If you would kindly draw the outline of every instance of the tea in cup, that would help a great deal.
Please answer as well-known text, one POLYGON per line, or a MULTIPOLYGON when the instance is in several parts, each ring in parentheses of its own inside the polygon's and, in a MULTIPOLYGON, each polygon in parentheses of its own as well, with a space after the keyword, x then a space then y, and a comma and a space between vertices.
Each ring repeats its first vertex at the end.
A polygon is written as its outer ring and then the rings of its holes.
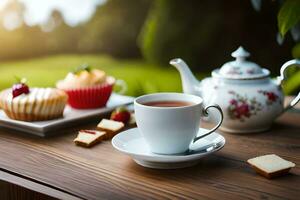
POLYGON ((221 124, 223 120, 223 114, 221 108, 217 105, 211 105, 204 107, 202 98, 194 95, 178 93, 157 93, 146 95, 136 98, 134 102, 134 107, 137 125, 139 131, 149 147, 151 152, 159 154, 177 154, 185 152, 189 149, 191 143, 195 142, 204 136, 208 135, 216 130, 221 124), (221 117, 218 125, 203 135, 197 137, 200 126, 200 120, 201 116, 208 116, 207 110, 210 108, 216 108, 220 113, 221 117))

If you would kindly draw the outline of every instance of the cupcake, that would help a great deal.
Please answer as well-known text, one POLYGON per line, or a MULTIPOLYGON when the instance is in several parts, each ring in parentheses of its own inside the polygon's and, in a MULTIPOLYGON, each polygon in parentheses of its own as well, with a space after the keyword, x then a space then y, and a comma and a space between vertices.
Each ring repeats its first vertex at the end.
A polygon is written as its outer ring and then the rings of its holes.
POLYGON ((57 81, 57 88, 65 91, 68 95, 68 104, 72 107, 78 109, 87 109, 104 107, 106 104, 112 92, 113 86, 115 82, 114 78, 110 76, 107 76, 105 72, 97 69, 92 69, 86 65, 79 68, 73 72, 68 73, 64 80, 57 81))
POLYGON ((26 121, 40 121, 49 120, 62 117, 65 106, 67 102, 67 95, 64 91, 54 88, 30 88, 23 82, 19 82, 21 83, 14 84, 12 88, 3 90, 0 94, 0 107, 6 114, 9 118, 17 120, 26 121))

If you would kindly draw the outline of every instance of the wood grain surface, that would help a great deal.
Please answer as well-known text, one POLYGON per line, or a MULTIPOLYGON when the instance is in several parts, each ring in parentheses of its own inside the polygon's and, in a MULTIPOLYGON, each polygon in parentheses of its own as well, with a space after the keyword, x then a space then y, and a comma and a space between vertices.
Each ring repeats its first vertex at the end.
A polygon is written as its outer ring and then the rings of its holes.
POLYGON ((36 192, 18 185, 13 184, 9 182, 0 181, 0 199, 3 200, 46 200, 55 200, 58 198, 54 198, 50 196, 44 195, 46 194, 36 192))
MULTIPOLYGON (((243 135, 235 135, 222 133, 226 139, 226 146, 220 151, 205 158, 197 165, 189 168, 172 170, 160 170, 144 168, 138 165, 129 157, 115 150, 109 141, 105 141, 89 149, 75 146, 73 142, 78 130, 85 128, 95 128, 98 121, 88 125, 64 130, 49 138, 40 138, 6 129, 0 129, 0 169, 22 177, 53 190, 84 199, 216 199, 299 199, 300 193, 300 114, 296 112, 289 112, 280 117, 268 132, 243 135), (245 161, 249 158, 269 153, 274 153, 297 164, 291 173, 285 176, 271 180, 266 179, 256 174, 245 161)), ((202 123, 204 127, 209 127, 209 124, 202 123)), ((38 192, 47 193, 47 191, 41 190, 38 192)), ((4 178, 0 175, 0 180, 4 178)))
POLYGON ((38 200, 43 199, 47 200, 62 199, 79 200, 81 198, 79 198, 67 193, 53 188, 36 182, 29 179, 25 177, 25 178, 21 177, 21 175, 9 173, 10 172, 5 172, 3 168, 0 172, 0 199, 3 200, 15 200, 13 199, 20 200, 38 200))

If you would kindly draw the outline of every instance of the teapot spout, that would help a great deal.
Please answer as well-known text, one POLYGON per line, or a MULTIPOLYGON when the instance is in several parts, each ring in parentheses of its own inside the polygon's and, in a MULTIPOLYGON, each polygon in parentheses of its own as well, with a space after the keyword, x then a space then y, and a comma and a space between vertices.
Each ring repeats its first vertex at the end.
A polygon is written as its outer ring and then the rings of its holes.
POLYGON ((179 71, 181 78, 183 90, 184 93, 197 95, 202 97, 201 92, 199 87, 200 83, 195 77, 192 73, 188 66, 182 59, 178 58, 174 59, 172 59, 169 63, 172 65, 179 71))

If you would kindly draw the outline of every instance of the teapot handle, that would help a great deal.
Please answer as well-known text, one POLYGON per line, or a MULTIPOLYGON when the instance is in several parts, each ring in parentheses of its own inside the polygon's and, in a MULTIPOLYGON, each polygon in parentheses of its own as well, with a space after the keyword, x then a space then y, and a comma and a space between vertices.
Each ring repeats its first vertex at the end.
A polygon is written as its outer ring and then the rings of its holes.
MULTIPOLYGON (((284 63, 280 70, 280 76, 276 79, 278 79, 279 85, 282 85, 282 83, 285 79, 286 81, 285 71, 287 68, 293 65, 295 65, 299 67, 300 67, 300 59, 294 59, 289 61, 285 63, 284 63)), ((288 106, 284 108, 283 112, 284 112, 293 107, 300 101, 300 92, 298 92, 297 96, 290 102, 288 106)))

